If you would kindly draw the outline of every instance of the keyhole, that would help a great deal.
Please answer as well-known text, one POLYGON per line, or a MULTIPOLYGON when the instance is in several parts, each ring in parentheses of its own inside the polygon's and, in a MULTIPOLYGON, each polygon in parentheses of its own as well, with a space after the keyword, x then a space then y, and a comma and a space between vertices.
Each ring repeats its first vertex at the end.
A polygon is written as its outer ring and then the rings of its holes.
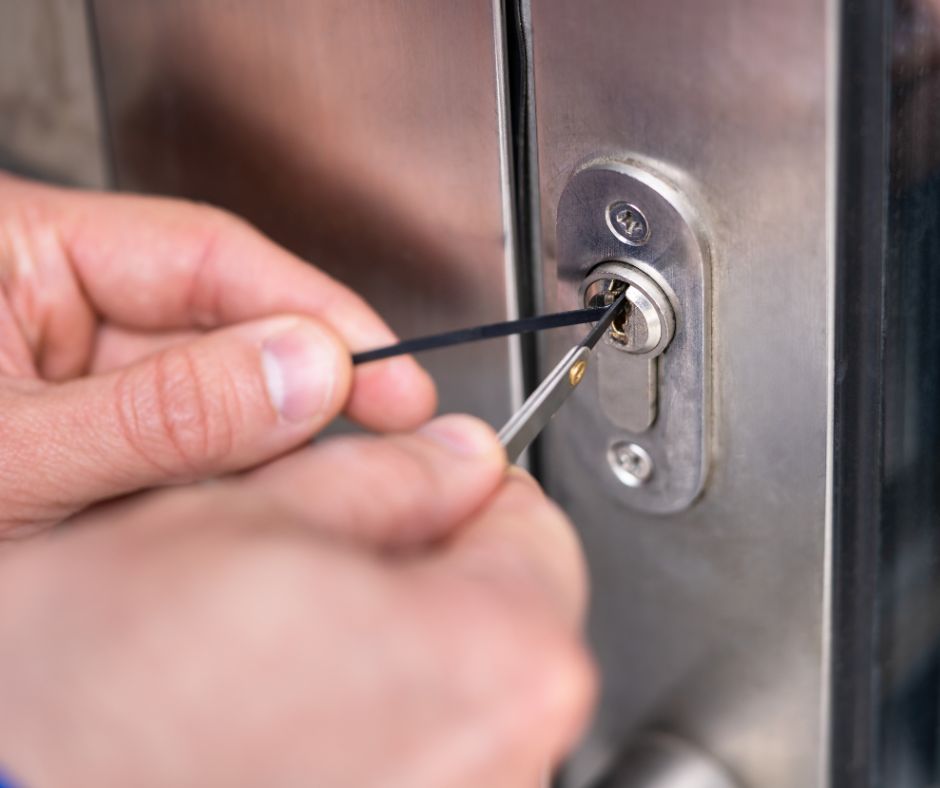
POLYGON ((630 302, 627 302, 614 318, 610 326, 609 333, 612 339, 617 342, 625 345, 629 345, 629 337, 627 333, 627 322, 631 308, 630 302))

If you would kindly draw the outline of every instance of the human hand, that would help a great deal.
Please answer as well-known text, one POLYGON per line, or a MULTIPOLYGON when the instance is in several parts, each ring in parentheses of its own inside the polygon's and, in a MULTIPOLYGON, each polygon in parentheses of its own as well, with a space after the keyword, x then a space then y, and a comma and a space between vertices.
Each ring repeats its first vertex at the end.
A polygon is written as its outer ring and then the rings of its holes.
POLYGON ((332 438, 240 477, 147 493, 83 513, 73 521, 0 555, 0 764, 31 786, 317 786, 323 788, 486 788, 534 786, 576 739, 591 703, 594 676, 578 635, 586 590, 581 555, 565 518, 521 472, 505 473, 504 456, 490 429, 466 417, 447 417, 410 436, 332 438))
POLYGON ((41 186, 0 174, 0 537, 29 533, 103 499, 160 484, 203 478, 254 466, 305 442, 344 408, 352 419, 377 430, 411 429, 428 418, 434 410, 434 385, 411 359, 396 359, 351 371, 348 351, 389 343, 394 337, 372 310, 345 287, 276 246, 241 221, 215 208, 165 199, 86 193, 41 186))

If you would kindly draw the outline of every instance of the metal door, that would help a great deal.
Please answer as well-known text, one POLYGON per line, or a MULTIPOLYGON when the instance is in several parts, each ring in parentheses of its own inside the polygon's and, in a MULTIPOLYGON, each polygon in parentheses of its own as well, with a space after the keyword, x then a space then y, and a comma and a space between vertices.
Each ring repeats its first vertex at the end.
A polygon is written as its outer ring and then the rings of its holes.
MULTIPOLYGON (((930 402, 940 390, 932 354, 940 337, 936 173, 938 6, 931 0, 756 0, 578 0, 475 0, 440 2, 93 0, 94 26, 116 184, 213 201, 248 217, 276 239, 359 289, 405 336, 577 305, 589 266, 613 259, 660 279, 676 315, 675 338, 656 365, 627 368, 615 354, 552 423, 532 459, 549 491, 570 512, 582 535, 594 582, 590 634, 603 674, 601 705, 586 739, 559 776, 561 786, 920 786, 937 779, 938 620, 929 603, 938 587, 937 477, 930 459, 940 440, 930 402), (609 414, 638 395, 654 397, 652 426, 609 414), (611 224, 611 207, 622 203, 643 220, 635 238, 611 224), (685 378, 675 360, 683 352, 698 366, 685 378)), ((537 345, 496 342, 427 358, 443 392, 442 409, 476 412, 498 425, 576 334, 560 331, 537 345)))
MULTIPOLYGON (((490 0, 443 4, 430 0, 401 4, 370 0, 298 0, 214 2, 127 0, 96 0, 92 5, 115 180, 120 188, 184 196, 221 205, 245 217, 288 248, 340 278, 368 299, 403 337, 514 316, 517 312, 512 203, 508 198, 509 160, 503 67, 502 18, 490 0)), ((503 341, 461 348, 425 360, 439 384, 443 408, 474 413, 498 424, 522 394, 514 343, 503 341)))
MULTIPOLYGON (((592 160, 641 161, 687 194, 704 229, 710 296, 710 444, 706 485, 696 503, 671 515, 648 514, 630 507, 637 490, 624 486, 608 466, 608 447, 623 434, 608 422, 589 430, 584 400, 561 414, 545 441, 547 485, 579 524, 589 554, 594 585, 591 629, 605 680, 602 704, 589 742, 568 769, 572 785, 585 784, 605 770, 625 743, 645 730, 677 733, 728 764, 742 784, 778 788, 814 785, 820 780, 826 748, 827 510, 830 260, 829 239, 831 173, 826 160, 836 105, 827 4, 806 0, 783 3, 723 2, 643 2, 534 0, 531 18, 546 308, 566 306, 578 293, 555 274, 562 263, 553 250, 560 195, 576 171, 592 160)), ((553 335, 545 357, 555 357, 569 337, 553 335)), ((630 437, 643 447, 646 433, 630 437)))

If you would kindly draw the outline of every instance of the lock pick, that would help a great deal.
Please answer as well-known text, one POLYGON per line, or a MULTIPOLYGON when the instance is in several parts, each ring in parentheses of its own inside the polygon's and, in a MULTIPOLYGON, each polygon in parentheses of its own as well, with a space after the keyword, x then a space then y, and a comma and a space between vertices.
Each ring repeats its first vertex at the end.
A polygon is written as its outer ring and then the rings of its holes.
POLYGON ((352 357, 352 364, 359 365, 402 355, 443 348, 483 340, 593 322, 603 317, 606 307, 594 307, 506 321, 405 340, 392 345, 355 353, 352 357))
POLYGON ((627 293, 625 289, 603 312, 602 316, 583 340, 570 349, 499 432, 499 440, 504 447, 509 461, 514 462, 554 416, 583 378, 591 351, 610 326, 617 315, 625 306, 627 293))
POLYGON ((353 355, 353 364, 358 365, 410 353, 456 345, 479 340, 597 321, 592 329, 584 339, 569 350, 500 431, 499 438, 505 449, 510 462, 514 462, 547 424, 583 378, 591 351, 626 304, 627 292, 625 288, 609 306, 595 307, 486 325, 403 341, 391 346, 361 352, 353 355))

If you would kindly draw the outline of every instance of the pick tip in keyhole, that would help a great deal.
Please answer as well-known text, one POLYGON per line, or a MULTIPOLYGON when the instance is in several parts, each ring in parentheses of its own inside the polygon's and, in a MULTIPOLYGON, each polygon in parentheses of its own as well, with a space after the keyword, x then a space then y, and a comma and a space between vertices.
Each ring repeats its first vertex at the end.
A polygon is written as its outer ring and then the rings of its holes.
POLYGON ((631 305, 627 301, 611 322, 609 333, 612 339, 617 342, 624 344, 628 344, 628 338, 626 329, 626 325, 631 305))

